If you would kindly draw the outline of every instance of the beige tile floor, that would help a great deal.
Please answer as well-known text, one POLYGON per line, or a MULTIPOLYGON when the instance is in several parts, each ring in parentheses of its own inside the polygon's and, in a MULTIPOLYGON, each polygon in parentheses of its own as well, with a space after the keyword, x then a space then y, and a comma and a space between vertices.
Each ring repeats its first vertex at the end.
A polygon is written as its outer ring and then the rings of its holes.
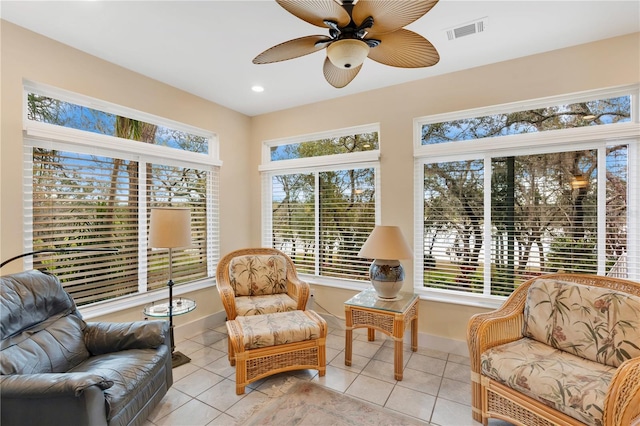
MULTIPOLYGON (((480 426, 471 419, 469 358, 420 347, 416 353, 405 345, 403 381, 395 381, 393 371, 393 341, 377 331, 374 343, 367 341, 366 329, 354 329, 352 367, 344 366, 345 329, 343 321, 326 315, 329 328, 326 347, 327 369, 325 377, 319 377, 316 370, 303 370, 279 374, 251 384, 243 396, 235 394, 235 369, 229 365, 227 357, 226 325, 222 324, 197 336, 177 342, 177 350, 189 356, 192 362, 173 369, 174 385, 149 417, 145 426, 164 426, 233 425, 256 405, 266 400, 268 396, 262 391, 282 382, 292 375, 300 379, 309 380, 331 389, 410 416, 435 425, 450 426, 480 426)), ((491 426, 508 425, 504 422, 491 421, 491 426)))

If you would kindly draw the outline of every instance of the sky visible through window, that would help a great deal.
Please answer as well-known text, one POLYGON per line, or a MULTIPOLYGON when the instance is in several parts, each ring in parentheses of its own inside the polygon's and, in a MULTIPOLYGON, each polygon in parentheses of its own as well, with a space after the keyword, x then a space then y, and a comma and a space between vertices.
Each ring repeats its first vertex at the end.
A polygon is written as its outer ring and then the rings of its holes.
POLYGON ((208 154, 209 146, 207 138, 162 126, 144 122, 126 117, 120 117, 114 114, 36 94, 28 93, 28 119, 32 120, 90 132, 141 141, 184 151, 208 154), (144 127, 153 128, 153 141, 144 141, 144 127), (121 130, 126 127, 121 123, 128 121, 127 131, 121 130))
POLYGON ((379 149, 378 136, 378 132, 369 132, 339 137, 293 143, 274 146, 270 147, 271 161, 278 161, 322 156, 327 155, 347 154, 347 153, 371 151, 379 149))
POLYGON ((422 129, 422 145, 427 145, 459 141, 466 141, 487 138, 581 127, 605 125, 617 123, 631 122, 631 96, 620 97, 583 102, 515 112, 468 118, 437 123, 423 124, 422 129))

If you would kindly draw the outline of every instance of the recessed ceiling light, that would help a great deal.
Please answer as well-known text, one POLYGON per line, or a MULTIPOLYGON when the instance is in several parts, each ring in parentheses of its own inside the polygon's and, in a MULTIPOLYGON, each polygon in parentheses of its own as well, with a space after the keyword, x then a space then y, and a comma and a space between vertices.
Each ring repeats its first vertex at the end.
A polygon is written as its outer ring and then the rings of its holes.
POLYGON ((255 85, 251 87, 252 91, 257 92, 259 93, 264 91, 264 87, 257 85, 255 85))

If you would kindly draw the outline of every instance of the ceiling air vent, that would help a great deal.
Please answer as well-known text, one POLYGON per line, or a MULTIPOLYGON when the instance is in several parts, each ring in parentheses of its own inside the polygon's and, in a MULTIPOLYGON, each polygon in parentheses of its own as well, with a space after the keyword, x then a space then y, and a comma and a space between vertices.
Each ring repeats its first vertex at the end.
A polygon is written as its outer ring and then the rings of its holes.
POLYGON ((466 36, 482 32, 486 30, 488 21, 488 16, 469 23, 465 24, 446 30, 447 36, 449 40, 454 40, 466 36))

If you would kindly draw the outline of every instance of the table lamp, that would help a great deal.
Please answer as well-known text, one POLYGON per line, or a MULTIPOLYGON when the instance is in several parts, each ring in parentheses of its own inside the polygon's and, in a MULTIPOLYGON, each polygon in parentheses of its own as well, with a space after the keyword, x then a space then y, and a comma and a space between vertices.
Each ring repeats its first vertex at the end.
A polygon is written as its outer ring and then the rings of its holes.
POLYGON ((173 303, 172 256, 172 252, 174 248, 182 248, 191 246, 192 242, 191 235, 191 222, 190 209, 186 208, 151 208, 149 236, 149 246, 153 248, 169 248, 169 279, 168 283, 169 291, 169 304, 168 309, 170 328, 171 349, 172 355, 172 366, 175 367, 189 362, 191 360, 187 356, 179 352, 175 352, 175 347, 173 317, 173 303))
POLYGON ((413 256, 412 251, 405 239, 399 227, 395 226, 376 226, 359 252, 357 256, 374 259, 369 271, 370 279, 379 299, 384 300, 395 300, 398 293, 402 287, 404 279, 404 270, 402 265, 398 259, 409 259, 413 256))

